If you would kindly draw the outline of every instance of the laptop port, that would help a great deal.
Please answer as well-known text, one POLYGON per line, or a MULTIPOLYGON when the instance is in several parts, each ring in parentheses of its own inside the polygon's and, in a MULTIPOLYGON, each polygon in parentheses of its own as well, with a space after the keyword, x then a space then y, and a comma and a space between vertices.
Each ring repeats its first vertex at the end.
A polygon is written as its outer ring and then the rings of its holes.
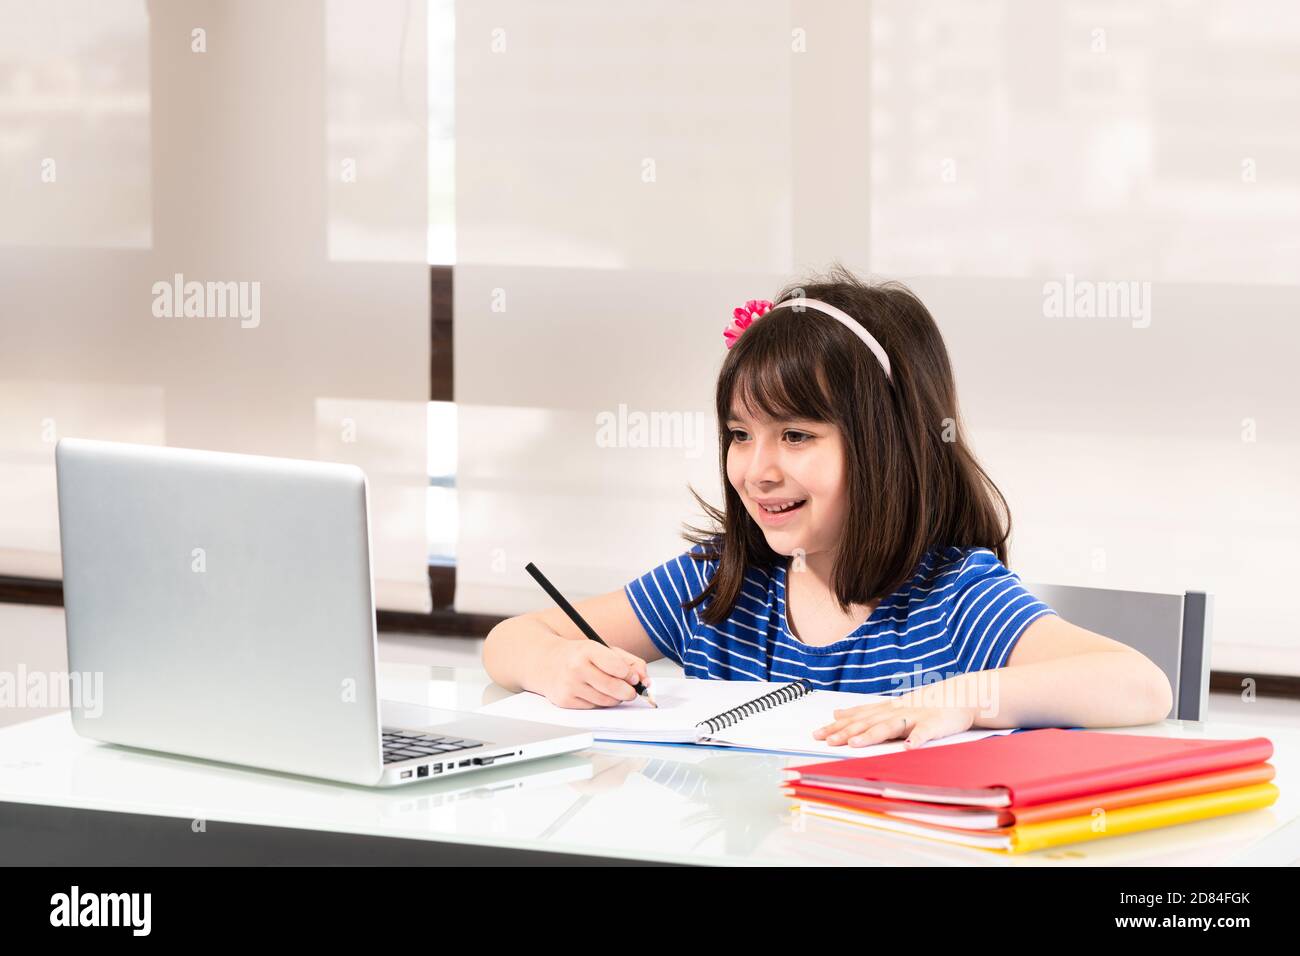
POLYGON ((403 770, 400 775, 401 779, 406 779, 412 777, 412 770, 403 770))
POLYGON ((467 759, 462 761, 457 765, 460 767, 465 767, 471 765, 471 760, 467 759))
POLYGON ((423 765, 417 768, 417 777, 422 778, 429 776, 429 765, 423 765))

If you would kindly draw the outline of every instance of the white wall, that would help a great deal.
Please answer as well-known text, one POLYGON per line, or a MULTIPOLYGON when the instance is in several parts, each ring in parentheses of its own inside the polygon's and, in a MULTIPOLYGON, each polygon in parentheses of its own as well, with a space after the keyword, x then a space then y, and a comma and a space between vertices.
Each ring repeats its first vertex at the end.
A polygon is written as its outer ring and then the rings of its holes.
POLYGON ((426 488, 425 419, 429 388, 429 306, 424 5, 399 2, 199 0, 31 3, 7 0, 0 7, 0 366, 0 573, 60 577, 53 453, 56 438, 69 435, 358 463, 369 472, 378 602, 385 607, 421 611, 428 606, 424 514, 426 488), (186 281, 243 283, 259 292, 257 317, 158 316, 154 285, 180 273, 186 281))
POLYGON ((1300 16, 1292 3, 876 0, 862 5, 795 2, 729 3, 474 2, 457 4, 457 402, 461 402, 459 608, 513 613, 546 604, 521 567, 533 559, 564 589, 580 596, 608 591, 683 548, 676 526, 697 516, 686 483, 719 500, 713 435, 698 448, 600 447, 595 420, 603 412, 710 413, 729 309, 837 258, 862 273, 909 281, 936 315, 951 352, 974 445, 1010 500, 1016 525, 1011 564, 1028 580, 1146 590, 1212 590, 1216 596, 1214 667, 1300 675, 1300 643, 1290 603, 1290 554, 1300 539, 1300 429, 1296 389, 1300 168, 1300 16), (1114 281, 1138 293, 1116 316, 1053 315, 1052 290, 1104 289, 1114 281))

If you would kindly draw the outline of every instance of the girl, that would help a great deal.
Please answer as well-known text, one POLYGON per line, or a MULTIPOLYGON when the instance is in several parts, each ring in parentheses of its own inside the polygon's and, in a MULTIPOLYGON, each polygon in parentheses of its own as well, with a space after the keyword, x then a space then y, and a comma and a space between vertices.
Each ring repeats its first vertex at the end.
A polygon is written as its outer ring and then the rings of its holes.
POLYGON ((558 608, 502 621, 486 638, 483 663, 494 680, 510 689, 535 691, 563 708, 609 707, 634 698, 634 683, 650 684, 645 662, 667 656, 690 677, 733 680, 805 680, 815 687, 883 695, 889 699, 836 711, 830 725, 808 729, 814 738, 855 747, 902 737, 908 747, 975 727, 1114 726, 1164 719, 1173 701, 1169 680, 1146 656, 1124 645, 1066 622, 1024 588, 1006 565, 1010 522, 1006 501, 972 455, 961 429, 952 370, 938 326, 921 302, 900 284, 867 285, 837 265, 828 276, 783 290, 775 304, 754 300, 736 310, 716 391, 724 504, 718 509, 699 499, 715 528, 687 530, 692 548, 612 592, 576 605, 610 647, 587 640, 558 608))

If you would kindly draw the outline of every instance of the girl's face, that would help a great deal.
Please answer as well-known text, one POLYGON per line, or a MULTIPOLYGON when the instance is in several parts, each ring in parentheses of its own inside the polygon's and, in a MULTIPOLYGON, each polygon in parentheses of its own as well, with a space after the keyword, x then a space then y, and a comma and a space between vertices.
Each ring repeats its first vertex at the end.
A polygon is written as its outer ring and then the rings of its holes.
POLYGON ((840 431, 835 425, 807 420, 781 420, 751 417, 744 409, 733 404, 732 417, 725 422, 733 437, 727 455, 727 478, 744 503, 747 511, 763 532, 771 549, 788 557, 801 548, 806 555, 834 550, 843 524, 846 508, 843 443, 840 431))

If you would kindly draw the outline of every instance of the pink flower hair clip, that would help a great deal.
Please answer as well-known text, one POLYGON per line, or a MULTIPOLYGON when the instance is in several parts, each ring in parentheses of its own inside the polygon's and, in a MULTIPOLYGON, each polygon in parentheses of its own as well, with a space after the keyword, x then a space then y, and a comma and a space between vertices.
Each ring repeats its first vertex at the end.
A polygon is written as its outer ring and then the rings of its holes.
POLYGON ((727 349, 732 348, 741 335, 752 323, 756 319, 767 313, 772 307, 772 303, 767 300, 748 300, 744 306, 738 307, 734 310, 732 323, 725 328, 723 333, 727 349))

